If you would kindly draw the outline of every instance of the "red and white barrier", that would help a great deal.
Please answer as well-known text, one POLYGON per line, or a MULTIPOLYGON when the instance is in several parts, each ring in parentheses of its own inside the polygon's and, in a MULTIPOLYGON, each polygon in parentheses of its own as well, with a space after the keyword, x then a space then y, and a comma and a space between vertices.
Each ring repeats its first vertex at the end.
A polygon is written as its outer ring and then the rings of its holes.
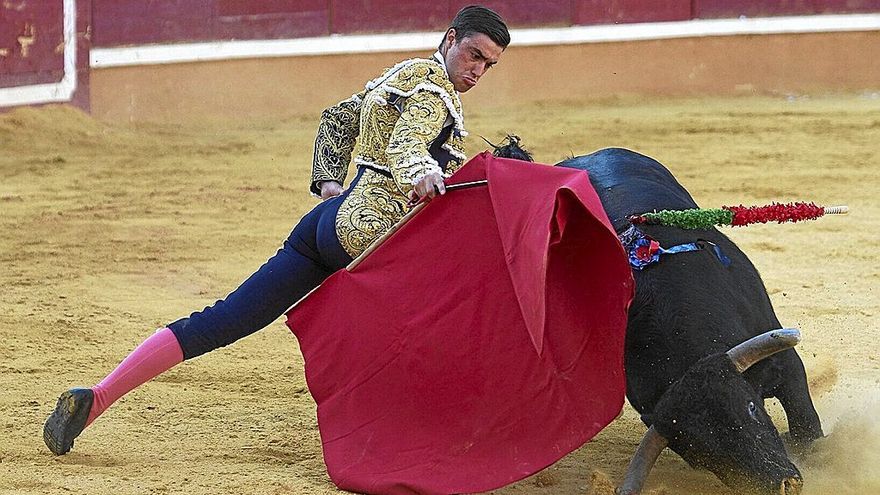
POLYGON ((13 35, 16 45, 12 47, 3 47, 6 69, 3 76, 14 85, 0 88, 0 107, 66 102, 71 101, 78 85, 77 68, 76 0, 64 0, 60 2, 7 3, 4 8, 18 14, 15 19, 5 21, 3 38, 6 42, 13 35), (56 72, 57 58, 61 59, 61 79, 48 82, 42 81, 56 72), (60 22, 60 26, 45 25, 37 22, 48 18, 48 22, 60 22), (60 41, 52 38, 59 30, 61 35, 60 41))

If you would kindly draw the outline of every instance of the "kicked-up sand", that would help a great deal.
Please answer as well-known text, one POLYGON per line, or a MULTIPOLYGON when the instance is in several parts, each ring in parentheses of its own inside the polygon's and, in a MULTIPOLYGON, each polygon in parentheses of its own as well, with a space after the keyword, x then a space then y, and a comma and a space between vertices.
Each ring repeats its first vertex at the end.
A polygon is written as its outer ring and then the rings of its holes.
MULTIPOLYGON (((120 400, 77 439, 73 452, 56 458, 42 443, 42 425, 63 389, 95 384, 152 331, 225 295, 275 251, 299 217, 317 202, 306 192, 317 115, 272 122, 110 125, 63 106, 16 110, 0 116, 0 445, 0 494, 71 494, 216 493, 336 494, 323 466, 314 404, 306 388, 297 342, 281 321, 231 346, 180 365, 120 400)), ((880 101, 868 94, 814 98, 622 99, 505 106, 467 114, 470 153, 486 149, 480 135, 498 142, 507 132, 519 134, 538 162, 550 163, 607 146, 623 146, 650 155, 665 164, 703 207, 805 200, 824 205, 848 204, 852 213, 803 223, 722 229, 748 253, 762 275, 781 322, 803 332, 799 353, 805 361, 815 402, 828 435, 797 463, 804 473, 806 495, 880 493, 880 424, 876 412, 880 403, 880 199, 880 101)), ((645 428, 628 405, 623 415, 589 443, 537 475, 492 493, 500 494, 608 494, 618 482, 645 428)), ((647 494, 733 494, 711 474, 692 469, 668 450, 649 476, 647 494)), ((781 431, 787 427, 777 403, 767 403, 781 431)))

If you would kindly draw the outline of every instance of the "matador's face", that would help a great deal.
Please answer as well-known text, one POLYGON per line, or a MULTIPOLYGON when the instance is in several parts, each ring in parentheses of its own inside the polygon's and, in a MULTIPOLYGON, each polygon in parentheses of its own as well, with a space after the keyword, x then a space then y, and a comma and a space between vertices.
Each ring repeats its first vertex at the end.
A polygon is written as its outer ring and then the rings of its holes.
POLYGON ((446 35, 443 53, 448 75, 456 90, 462 93, 476 85, 479 80, 490 68, 496 64, 504 49, 491 40, 485 33, 474 33, 464 38, 457 39, 455 29, 450 29, 446 35))

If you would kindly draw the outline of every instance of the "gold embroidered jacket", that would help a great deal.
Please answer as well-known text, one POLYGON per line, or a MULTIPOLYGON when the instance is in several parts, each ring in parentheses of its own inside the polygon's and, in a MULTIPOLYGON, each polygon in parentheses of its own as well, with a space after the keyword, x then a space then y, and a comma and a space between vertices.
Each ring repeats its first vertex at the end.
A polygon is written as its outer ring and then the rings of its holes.
POLYGON ((447 178, 464 163, 463 140, 465 134, 460 99, 446 73, 442 58, 437 52, 432 59, 410 59, 395 65, 378 78, 367 83, 364 90, 325 110, 322 115, 315 144, 311 191, 319 195, 318 181, 330 180, 343 183, 355 142, 359 144, 354 164, 366 168, 339 209, 336 219, 336 231, 342 245, 352 257, 356 257, 400 219, 406 212, 407 196, 417 182, 430 173, 441 173, 447 178), (441 147, 451 159, 442 167, 429 151, 432 145, 441 147), (444 142, 435 143, 445 126, 453 126, 444 142))

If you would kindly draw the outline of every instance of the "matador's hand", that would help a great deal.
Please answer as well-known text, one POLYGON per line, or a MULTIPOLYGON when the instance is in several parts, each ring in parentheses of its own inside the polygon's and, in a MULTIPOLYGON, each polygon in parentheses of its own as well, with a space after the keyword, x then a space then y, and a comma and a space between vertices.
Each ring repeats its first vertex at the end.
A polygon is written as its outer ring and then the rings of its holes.
POLYGON ((433 173, 422 178, 414 187, 409 196, 411 201, 415 202, 425 197, 432 198, 445 194, 446 188, 441 175, 437 173, 433 173))
POLYGON ((338 196, 342 194, 344 190, 341 184, 335 181, 324 181, 320 183, 321 197, 322 201, 338 196))

